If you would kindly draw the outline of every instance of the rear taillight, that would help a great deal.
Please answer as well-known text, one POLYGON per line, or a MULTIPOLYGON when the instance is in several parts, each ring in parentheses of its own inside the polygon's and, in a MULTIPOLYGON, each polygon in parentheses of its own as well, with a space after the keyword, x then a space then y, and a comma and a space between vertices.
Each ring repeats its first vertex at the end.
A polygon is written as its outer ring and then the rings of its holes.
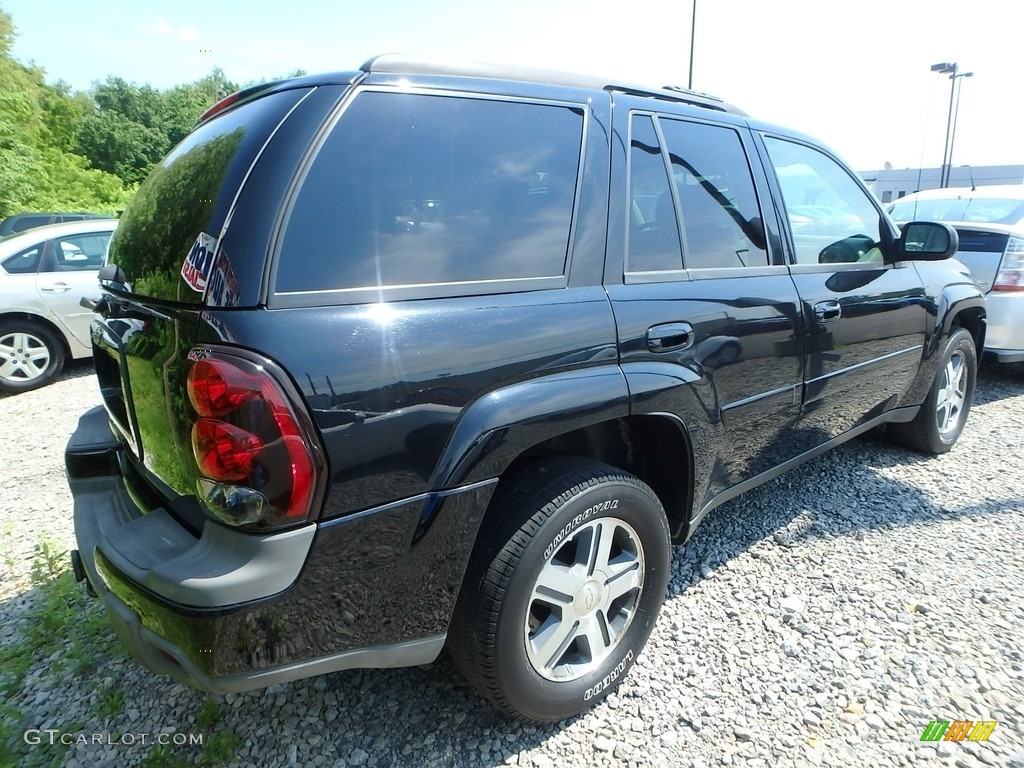
POLYGON ((188 357, 193 361, 187 377, 188 395, 197 416, 191 431, 192 447, 199 473, 198 492, 207 509, 220 520, 231 525, 245 525, 263 529, 304 522, 311 517, 322 467, 314 437, 280 383, 264 366, 252 360, 216 350, 194 349, 188 357))
POLYGON ((1024 238, 1011 236, 1008 240, 997 275, 993 284, 993 291, 1024 291, 1024 238))

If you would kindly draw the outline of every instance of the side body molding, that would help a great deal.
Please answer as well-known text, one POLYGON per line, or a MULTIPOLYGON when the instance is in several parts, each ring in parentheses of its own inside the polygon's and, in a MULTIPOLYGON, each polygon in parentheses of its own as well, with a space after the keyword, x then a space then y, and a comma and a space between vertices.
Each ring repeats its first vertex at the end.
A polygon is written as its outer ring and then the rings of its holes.
POLYGON ((497 476, 523 451, 547 439, 597 423, 629 415, 629 393, 623 373, 617 365, 603 365, 526 380, 498 389, 471 403, 463 413, 443 452, 430 481, 431 489, 442 489, 476 482, 497 476))

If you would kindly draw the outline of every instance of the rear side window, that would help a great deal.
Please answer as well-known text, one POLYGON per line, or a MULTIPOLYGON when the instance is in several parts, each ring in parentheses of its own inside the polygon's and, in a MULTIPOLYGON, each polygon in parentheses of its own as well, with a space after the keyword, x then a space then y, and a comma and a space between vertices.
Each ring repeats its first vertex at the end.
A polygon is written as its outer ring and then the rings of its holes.
POLYGON ((581 152, 584 118, 582 109, 572 106, 451 96, 365 91, 350 104, 319 151, 301 185, 286 224, 276 275, 277 292, 368 289, 562 276, 565 271, 581 152))
POLYGON ((3 270, 10 274, 33 274, 38 270, 42 248, 40 244, 6 258, 2 263, 3 270))

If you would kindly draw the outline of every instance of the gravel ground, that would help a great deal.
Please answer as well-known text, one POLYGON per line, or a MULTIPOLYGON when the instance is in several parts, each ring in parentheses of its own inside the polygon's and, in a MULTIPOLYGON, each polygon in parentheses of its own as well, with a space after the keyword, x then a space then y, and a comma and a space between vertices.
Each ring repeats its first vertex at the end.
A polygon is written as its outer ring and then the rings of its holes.
MULTIPOLYGON (((525 727, 499 719, 456 675, 446 657, 422 668, 344 672, 242 695, 216 696, 223 718, 206 732, 229 729, 242 740, 231 766, 656 765, 668 766, 888 765, 1024 766, 1024 382, 986 366, 982 372, 969 424, 957 447, 947 456, 929 460, 873 438, 854 441, 713 512, 688 546, 675 548, 669 595, 647 648, 619 691, 588 713, 554 727, 525 727), (925 725, 935 720, 998 720, 988 743, 920 742, 925 725)), ((5 553, 0 591, 0 643, 16 638, 21 615, 33 599, 28 574, 39 533, 71 545, 70 498, 62 470, 62 450, 80 412, 99 401, 88 363, 77 364, 50 388, 0 400, 0 421, 6 434, 0 478, 5 553)), ((35 729, 58 728, 73 735, 203 733, 195 718, 207 697, 149 672, 115 652, 86 673, 53 675, 46 659, 30 669, 21 695, 9 702, 35 729), (124 694, 118 714, 95 716, 97 699, 110 687, 124 694)), ((134 744, 80 744, 67 748, 64 766, 159 765, 137 736, 134 744)), ((212 760, 196 747, 180 747, 173 756, 188 763, 212 760)))

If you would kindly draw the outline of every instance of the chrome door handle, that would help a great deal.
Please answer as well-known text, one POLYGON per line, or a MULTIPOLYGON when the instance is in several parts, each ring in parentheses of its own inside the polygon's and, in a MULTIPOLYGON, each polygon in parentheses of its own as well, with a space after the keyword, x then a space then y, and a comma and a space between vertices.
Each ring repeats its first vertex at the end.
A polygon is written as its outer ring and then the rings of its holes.
POLYGON ((67 283, 59 282, 48 285, 39 287, 41 291, 46 292, 62 293, 70 290, 70 286, 67 283))
POLYGON ((841 306, 838 301, 832 300, 825 300, 817 303, 814 307, 814 311, 816 320, 821 323, 832 323, 837 321, 841 318, 842 312, 841 306))
POLYGON ((656 353, 660 353, 685 349, 692 346, 694 336, 692 327, 688 323, 676 322, 656 325, 648 329, 645 336, 649 350, 656 353))

